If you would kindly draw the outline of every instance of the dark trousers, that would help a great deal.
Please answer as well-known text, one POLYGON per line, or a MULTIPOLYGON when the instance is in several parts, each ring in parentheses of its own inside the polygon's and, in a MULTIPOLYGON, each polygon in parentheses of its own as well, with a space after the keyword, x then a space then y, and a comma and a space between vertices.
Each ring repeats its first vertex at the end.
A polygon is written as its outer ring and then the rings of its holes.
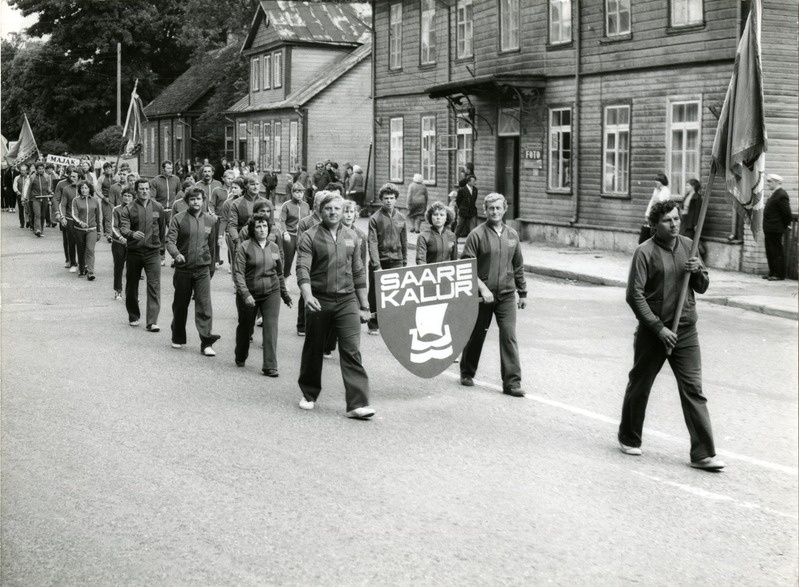
POLYGON ((218 262, 221 258, 221 247, 219 237, 221 234, 220 230, 221 226, 221 218, 218 218, 216 222, 214 230, 215 234, 214 240, 215 246, 214 250, 215 252, 214 259, 213 257, 212 262, 218 262))
POLYGON ((327 333, 332 329, 336 331, 339 341, 340 364, 345 390, 347 411, 368 405, 369 384, 367 375, 363 367, 359 348, 361 331, 359 308, 355 293, 335 298, 327 298, 316 296, 322 307, 321 311, 307 312, 307 330, 302 352, 299 378, 298 383, 306 400, 315 402, 320 394, 324 350, 327 333))
POLYGON ((676 379, 684 417, 691 439, 690 459, 694 462, 716 455, 706 397, 702 394, 701 356, 696 326, 679 327, 677 344, 668 358, 665 346, 650 329, 639 324, 634 339, 634 364, 630 373, 624 399, 618 437, 622 444, 640 448, 646 409, 652 386, 665 361, 668 360, 676 379))
POLYGON ((289 234, 290 240, 283 240, 284 262, 284 278, 288 278, 291 274, 291 268, 294 261, 296 250, 297 240, 297 236, 289 234))
POLYGON ((232 270, 234 262, 235 256, 235 245, 231 237, 227 233, 225 230, 225 239, 227 251, 227 255, 229 263, 231 270, 232 270))
POLYGON ((186 325, 188 314, 188 309, 193 296, 195 304, 195 323, 201 340, 201 350, 213 345, 219 337, 212 334, 213 325, 210 280, 210 268, 207 266, 194 269, 176 269, 173 275, 174 296, 172 307, 173 319, 171 324, 172 342, 179 344, 186 344, 186 325))
POLYGON ((16 196, 17 206, 19 218, 20 228, 26 228, 26 220, 25 203, 24 205, 21 196, 16 196))
POLYGON ((122 292, 122 276, 125 264, 127 253, 127 247, 124 245, 117 242, 112 242, 111 249, 113 261, 113 286, 115 291, 122 292))
POLYGON ((138 295, 139 283, 142 271, 146 274, 146 291, 147 295, 146 312, 146 321, 148 325, 157 323, 160 310, 160 280, 161 272, 159 249, 135 250, 128 249, 126 263, 127 267, 126 278, 126 308, 128 312, 130 321, 139 320, 141 316, 138 295))
POLYGON ((298 332, 306 332, 306 314, 304 300, 301 294, 298 303, 298 311, 296 327, 298 332))
POLYGON ((521 385, 521 371, 516 332, 516 320, 517 304, 515 291, 501 296, 495 296, 495 300, 490 304, 480 303, 478 313, 478 317, 471 335, 463 351, 460 366, 461 376, 474 377, 477 371, 481 354, 487 331, 492 321, 492 317, 496 316, 499 333, 499 339, 501 370, 503 390, 519 389, 521 385))
POLYGON ((79 271, 93 273, 94 271, 95 247, 97 240, 97 233, 95 229, 90 231, 75 229, 74 234, 76 247, 77 251, 79 271))
POLYGON ((256 319, 259 309, 263 318, 262 330, 263 342, 263 351, 262 370, 278 369, 277 356, 278 323, 281 297, 278 289, 265 297, 255 299, 255 306, 249 308, 238 293, 236 297, 236 303, 238 314, 238 322, 236 333, 235 360, 241 363, 245 362, 248 357, 250 342, 250 338, 253 334, 256 319))
POLYGON ((785 262, 783 248, 783 232, 764 232, 764 236, 765 250, 767 258, 769 270, 769 275, 781 278, 785 278, 785 262))
POLYGON ((62 240, 65 257, 65 261, 69 262, 70 266, 77 266, 77 251, 74 233, 74 220, 67 220, 67 225, 65 226, 59 224, 62 236, 62 240))
POLYGON ((455 234, 456 238, 467 237, 470 232, 477 226, 477 216, 465 217, 463 215, 459 214, 457 225, 455 230, 455 234))
POLYGON ((46 225, 49 224, 49 198, 31 198, 31 206, 32 218, 31 220, 34 231, 43 232, 46 225))
MULTIPOLYGON (((373 316, 368 322, 368 326, 369 330, 375 330, 379 328, 377 316, 376 290, 375 281, 375 271, 370 264, 368 271, 368 282, 369 286, 368 295, 368 300, 370 312, 373 316)), ((402 261, 398 260, 381 260, 381 269, 389 269, 398 268, 403 266, 402 261)))
POLYGON ((103 225, 102 230, 105 235, 112 235, 112 222, 113 206, 110 202, 102 201, 103 225))

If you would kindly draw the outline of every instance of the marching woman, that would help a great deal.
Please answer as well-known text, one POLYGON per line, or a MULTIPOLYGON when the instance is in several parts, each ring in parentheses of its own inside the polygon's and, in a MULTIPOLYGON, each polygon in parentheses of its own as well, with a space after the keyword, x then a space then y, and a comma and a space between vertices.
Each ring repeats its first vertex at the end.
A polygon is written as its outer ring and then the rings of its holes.
POLYGON ((284 243, 283 247, 285 256, 284 278, 288 278, 291 272, 291 268, 295 255, 297 240, 297 229, 299 220, 311 214, 310 208, 305 201, 305 186, 301 183, 297 182, 293 184, 291 192, 291 199, 287 201, 282 205, 280 215, 280 223, 284 232, 284 243))
POLYGON ((430 226, 421 232, 417 240, 417 247, 416 264, 418 265, 458 259, 455 234, 448 228, 454 224, 454 215, 451 209, 440 202, 434 202, 427 210, 425 217, 430 226))
POLYGON ((262 373, 269 377, 278 377, 277 350, 277 332, 281 298, 288 307, 292 307, 292 302, 286 288, 280 251, 276 243, 269 241, 270 224, 268 212, 252 214, 248 224, 248 233, 250 237, 239 244, 236 250, 233 274, 236 292, 236 302, 238 313, 238 325, 236 331, 235 362, 238 367, 243 367, 249 354, 250 338, 253 333, 257 313, 260 308, 263 318, 263 352, 262 373))
POLYGON ((121 192, 122 204, 113 208, 112 212, 111 231, 111 247, 113 262, 113 272, 114 300, 123 300, 122 276, 125 265, 127 250, 127 239, 120 234, 119 229, 121 221, 121 212, 123 208, 128 206, 134 199, 133 192, 126 188, 121 192))
POLYGON ((72 200, 71 210, 74 223, 74 232, 77 248, 79 271, 79 277, 87 276, 87 280, 91 281, 95 280, 94 269, 94 254, 96 242, 101 238, 102 220, 101 200, 94 195, 94 188, 91 182, 84 180, 78 183, 78 196, 72 200))

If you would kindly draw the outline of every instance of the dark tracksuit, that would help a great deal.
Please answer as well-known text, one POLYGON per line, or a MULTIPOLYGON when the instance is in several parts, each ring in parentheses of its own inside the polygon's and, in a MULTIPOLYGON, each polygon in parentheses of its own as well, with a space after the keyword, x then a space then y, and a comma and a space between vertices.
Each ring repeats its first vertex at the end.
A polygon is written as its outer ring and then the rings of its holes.
POLYGON ((178 344, 186 344, 186 324, 189 304, 194 293, 195 309, 195 322, 200 338, 202 351, 220 338, 212 333, 213 322, 210 280, 214 270, 212 255, 215 238, 215 219, 201 211, 196 216, 187 211, 175 215, 170 222, 166 240, 166 249, 174 259, 180 254, 186 259, 181 263, 175 262, 175 271, 173 276, 174 294, 172 307, 173 317, 171 326, 172 342, 178 344))
POLYGON ((236 302, 238 313, 238 325, 236 331, 235 361, 243 364, 247 359, 255 322, 259 309, 263 318, 263 349, 262 370, 277 369, 277 350, 278 322, 281 299, 288 299, 283 273, 280 251, 276 243, 267 239, 264 248, 254 239, 243 240, 236 251, 233 270, 233 277, 236 290, 236 302), (250 295, 254 298, 255 306, 250 307, 244 302, 250 295))
POLYGON ((453 232, 445 227, 439 232, 431 226, 421 232, 417 240, 416 251, 416 265, 441 262, 449 260, 458 260, 456 238, 453 232))
POLYGON ((221 213, 221 220, 220 229, 224 235, 227 249, 228 261, 232 272, 232 267, 234 262, 235 244, 228 231, 230 208, 238 199, 239 195, 237 198, 233 199, 228 198, 222 206, 221 213))
POLYGON ((254 197, 248 194, 244 194, 233 202, 230 207, 228 214, 227 231, 233 241, 234 247, 238 246, 239 240, 239 232, 246 227, 250 217, 252 216, 255 203, 262 201, 268 203, 268 213, 270 228, 273 224, 274 220, 274 211, 271 203, 259 195, 254 197))
POLYGON ((785 261, 783 249, 783 235, 790 225, 792 218, 789 196, 782 187, 774 190, 766 202, 763 214, 763 224, 764 240, 769 271, 769 276, 780 278, 785 278, 785 261))
POLYGON ((34 231, 43 232, 46 224, 48 223, 50 202, 50 198, 53 194, 52 178, 47 174, 43 174, 35 173, 31 178, 28 190, 28 198, 32 215, 31 223, 34 231))
POLYGON ((68 180, 64 180, 58 184, 55 195, 58 208, 57 220, 64 218, 67 223, 66 227, 62 227, 62 239, 64 242, 65 256, 69 261, 71 266, 77 266, 77 247, 71 208, 72 202, 77 195, 77 185, 72 183, 68 180))
MULTIPOLYGON (((165 225, 169 227, 173 213, 173 208, 177 195, 181 190, 181 180, 175 175, 166 176, 162 174, 153 178, 150 182, 152 192, 151 197, 163 207, 165 218, 165 225)), ((161 256, 165 257, 165 248, 160 251, 161 256)))
POLYGON ((674 317, 692 241, 679 235, 672 250, 655 238, 649 239, 637 247, 632 260, 625 298, 639 321, 634 338, 634 363, 625 393, 618 435, 619 441, 627 446, 640 447, 647 403, 652 386, 665 361, 668 360, 676 378, 684 417, 691 439, 690 459, 694 462, 716 455, 706 397, 702 394, 701 356, 696 325, 697 317, 694 292, 704 293, 710 284, 706 268, 691 275, 689 288, 679 325, 677 343, 668 357, 666 348, 657 335, 663 327, 672 328, 674 317))
POLYGON ((462 354, 460 369, 462 377, 474 377, 477 371, 482 349, 492 316, 496 316, 499 333, 501 372, 504 392, 521 388, 521 370, 516 332, 517 291, 520 298, 526 298, 527 292, 520 242, 515 230, 503 224, 500 235, 487 223, 483 223, 473 230, 467 238, 461 259, 475 258, 477 262, 477 275, 494 296, 493 303, 480 303, 477 321, 462 354))
POLYGON ((214 243, 215 259, 217 261, 221 259, 221 252, 219 238, 222 234, 223 226, 223 209, 228 197, 228 189, 224 185, 213 188, 208 204, 209 211, 216 215, 215 232, 215 245, 214 243))
POLYGON ((71 208, 74 225, 74 232, 80 273, 94 273, 95 245, 101 234, 101 228, 103 221, 101 200, 95 196, 85 197, 81 195, 72 200, 71 208))
POLYGON ((299 285, 309 284, 313 295, 321 305, 321 311, 307 312, 306 321, 307 335, 304 342, 298 383, 306 400, 315 402, 320 394, 323 356, 326 335, 332 328, 336 331, 339 341, 340 364, 345 390, 347 412, 368 405, 369 384, 367 375, 363 367, 359 348, 361 331, 358 298, 355 290, 367 288, 365 272, 358 246, 358 237, 354 231, 339 225, 335 241, 326 225, 318 224, 303 233, 298 243, 297 278, 299 285))
MULTIPOLYGON (((356 245, 360 255, 365 271, 368 263, 368 253, 367 236, 358 228, 354 224, 347 228, 349 228, 355 232, 358 238, 356 245)), ((325 353, 331 353, 335 350, 337 343, 337 334, 335 329, 331 329, 327 335, 324 349, 325 353)))
POLYGON ((103 221, 103 233, 108 236, 111 236, 111 228, 114 204, 111 199, 111 188, 115 185, 112 177, 103 174, 98 181, 98 184, 100 188, 100 195, 102 203, 103 221))
POLYGON ((141 316, 138 298, 139 281, 143 269, 146 275, 147 285, 147 298, 146 311, 147 325, 156 324, 160 311, 160 252, 163 246, 166 231, 165 216, 162 206, 150 198, 143 205, 137 197, 130 205, 123 208, 120 217, 120 232, 127 241, 126 306, 130 321, 139 320, 141 316), (144 239, 137 239, 132 235, 139 230, 144 234, 144 239))
POLYGON ((289 240, 284 240, 284 253, 285 257, 284 276, 286 279, 290 276, 296 250, 298 224, 301 219, 311 214, 308 204, 304 201, 297 202, 292 199, 284 203, 281 208, 280 217, 280 223, 283 228, 285 234, 289 236, 289 240))
POLYGON ((369 320, 368 326, 369 330, 375 330, 379 327, 376 315, 376 295, 374 274, 375 270, 403 267, 407 266, 407 228, 404 216, 395 209, 390 216, 382 207, 369 218, 368 245, 370 260, 370 269, 368 279, 369 287, 368 296, 370 312, 375 316, 369 320))
MULTIPOLYGON (((297 225, 297 243, 299 243, 303 233, 321 222, 321 219, 315 211, 313 213, 300 219, 297 225)), ((305 304, 301 295, 298 302, 298 311, 296 327, 298 332, 304 333, 306 329, 305 318, 305 304)))
POLYGON ((121 212, 126 204, 122 204, 113 208, 112 213, 111 234, 112 240, 111 247, 113 262, 113 286, 115 291, 122 292, 122 275, 125 265, 127 253, 127 246, 125 238, 122 236, 119 230, 121 223, 121 212))

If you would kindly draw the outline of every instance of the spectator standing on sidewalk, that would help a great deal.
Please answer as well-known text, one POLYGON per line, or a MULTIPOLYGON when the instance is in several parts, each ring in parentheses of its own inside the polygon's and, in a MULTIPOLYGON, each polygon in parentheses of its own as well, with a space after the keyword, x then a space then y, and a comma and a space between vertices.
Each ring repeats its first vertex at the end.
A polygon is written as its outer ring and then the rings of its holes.
POLYGON ((504 195, 492 192, 485 197, 484 206, 486 221, 473 230, 467 237, 461 259, 475 258, 477 262, 478 290, 482 299, 473 331, 463 351, 460 364, 461 385, 474 386, 473 378, 477 371, 484 341, 493 316, 496 316, 499 333, 500 359, 503 394, 522 398, 525 394, 521 387, 521 369, 516 332, 516 311, 526 308, 527 289, 520 240, 515 230, 504 224, 503 219, 508 207, 504 195))
POLYGON ((422 174, 416 173, 408 187, 407 197, 408 217, 411 223, 410 233, 420 233, 421 224, 424 219, 428 204, 428 192, 426 187, 423 182, 422 174))
POLYGON ((679 235, 680 218, 676 202, 667 200, 653 204, 648 221, 655 231, 653 237, 637 247, 632 260, 627 286, 626 299, 638 320, 634 341, 634 361, 625 393, 618 436, 621 451, 628 455, 641 456, 642 433, 647 404, 652 386, 665 361, 668 360, 676 379, 685 421, 691 438, 690 460, 692 467, 712 471, 723 469, 724 463, 717 460, 707 402, 702 390, 701 357, 696 324, 697 316, 694 292, 704 293, 710 284, 707 270, 699 257, 690 257, 691 240, 679 235), (676 334, 671 330, 685 272, 690 273, 689 289, 676 334))
POLYGON ((639 236, 639 244, 641 244, 650 238, 653 232, 653 228, 649 223, 650 213, 655 203, 671 200, 672 196, 668 183, 668 179, 664 174, 660 173, 655 177, 655 188, 645 211, 644 220, 639 236))
POLYGON ((380 189, 378 195, 382 205, 369 219, 368 242, 370 261, 368 300, 370 312, 373 314, 368 323, 368 333, 374 335, 379 334, 379 327, 376 315, 376 297, 374 272, 381 269, 389 269, 407 266, 407 230, 405 217, 395 209, 396 203, 399 193, 397 186, 392 183, 386 183, 380 189))
POLYGON ((771 193, 765 205, 763 216, 763 228, 766 253, 769 269, 769 274, 764 277, 770 281, 781 281, 785 279, 785 261, 783 249, 783 239, 785 231, 789 229, 792 218, 788 193, 782 187, 783 178, 777 174, 768 174, 766 181, 767 187, 771 193))
POLYGON ((477 207, 478 189, 476 185, 476 178, 473 174, 469 174, 464 178, 465 182, 463 186, 458 189, 456 200, 458 223, 454 232, 457 238, 467 237, 477 225, 477 207))

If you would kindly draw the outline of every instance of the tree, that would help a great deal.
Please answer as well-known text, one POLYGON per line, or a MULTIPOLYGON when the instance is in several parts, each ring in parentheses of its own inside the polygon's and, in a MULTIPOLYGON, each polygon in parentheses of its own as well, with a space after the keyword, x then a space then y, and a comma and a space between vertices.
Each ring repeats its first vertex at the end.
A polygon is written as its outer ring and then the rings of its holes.
POLYGON ((43 154, 63 155, 70 152, 68 144, 58 140, 47 140, 39 146, 40 150, 43 154))
POLYGON ((122 152, 126 141, 122 136, 123 126, 112 125, 104 129, 92 137, 90 141, 90 146, 94 152, 106 154, 117 154, 122 152))

